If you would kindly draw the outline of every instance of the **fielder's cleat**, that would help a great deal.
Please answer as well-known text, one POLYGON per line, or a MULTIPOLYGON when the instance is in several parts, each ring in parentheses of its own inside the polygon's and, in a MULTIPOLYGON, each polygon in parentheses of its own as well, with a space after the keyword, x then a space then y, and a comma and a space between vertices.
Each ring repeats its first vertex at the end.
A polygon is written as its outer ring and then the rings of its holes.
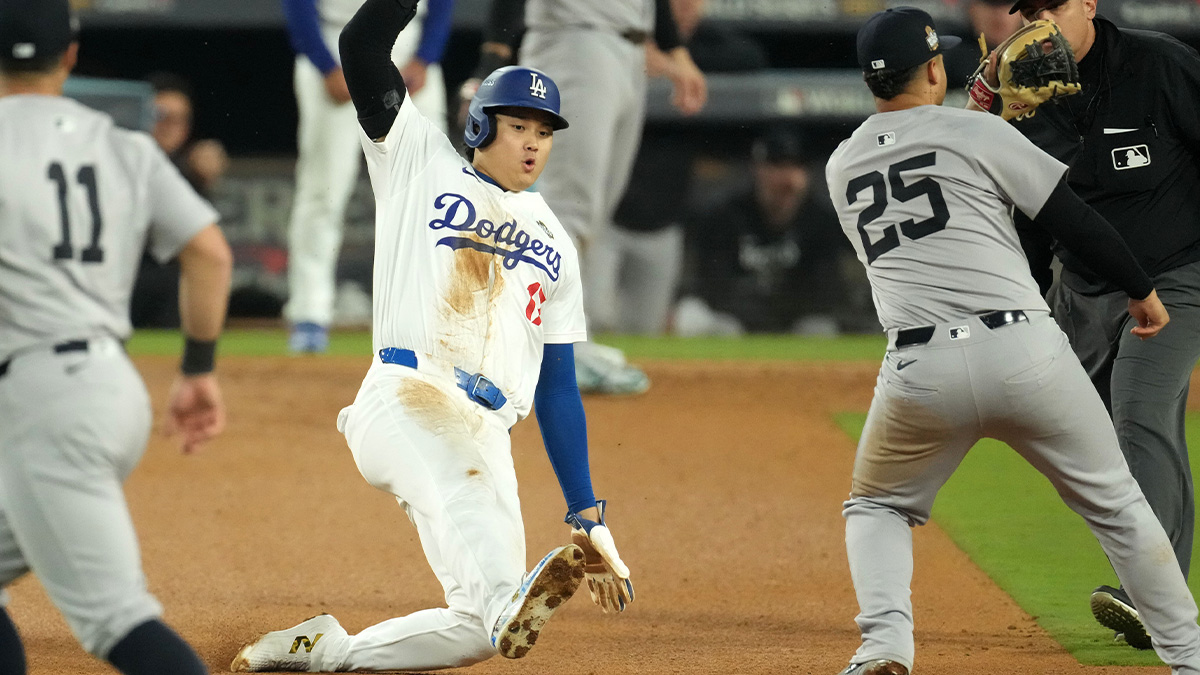
POLYGON ((897 662, 889 660, 874 660, 850 665, 844 670, 838 675, 909 675, 909 671, 907 667, 897 662))
POLYGON ((229 668, 234 672, 270 672, 279 671, 324 672, 332 671, 337 664, 326 663, 326 657, 349 635, 332 615, 322 614, 311 618, 291 628, 267 633, 254 642, 242 647, 229 668))
POLYGON ((543 627, 555 611, 575 593, 584 577, 584 555, 581 547, 571 544, 552 550, 530 571, 497 620, 491 635, 492 645, 500 655, 512 659, 524 657, 536 642, 543 627))
POLYGON ((1116 641, 1123 641, 1130 646, 1139 649, 1152 649, 1151 639, 1140 619, 1140 615, 1123 589, 1102 585, 1095 589, 1091 595, 1090 604, 1092 613, 1097 622, 1117 633, 1116 641))
POLYGON ((590 343, 582 343, 575 352, 576 379, 582 394, 634 395, 643 393, 648 390, 650 383, 648 376, 639 368, 628 363, 621 351, 607 346, 590 343))
POLYGON ((294 354, 313 353, 323 353, 328 350, 329 340, 328 328, 319 324, 311 322, 298 322, 292 326, 288 344, 289 351, 294 354))

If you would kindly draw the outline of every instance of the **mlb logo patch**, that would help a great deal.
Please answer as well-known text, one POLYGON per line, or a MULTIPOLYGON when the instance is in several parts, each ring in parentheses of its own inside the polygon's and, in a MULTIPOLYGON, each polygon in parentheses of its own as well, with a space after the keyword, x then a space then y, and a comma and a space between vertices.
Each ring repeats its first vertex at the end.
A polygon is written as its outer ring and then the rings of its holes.
POLYGON ((877 146, 882 147, 894 145, 896 141, 896 137, 894 132, 885 132, 885 133, 877 135, 877 146))
POLYGON ((1112 156, 1114 169, 1119 170, 1124 170, 1148 166, 1151 162, 1150 152, 1146 144, 1117 148, 1112 151, 1112 156))
POLYGON ((951 340, 965 339, 970 337, 969 326, 960 326, 958 327, 953 327, 949 329, 949 336, 951 340))

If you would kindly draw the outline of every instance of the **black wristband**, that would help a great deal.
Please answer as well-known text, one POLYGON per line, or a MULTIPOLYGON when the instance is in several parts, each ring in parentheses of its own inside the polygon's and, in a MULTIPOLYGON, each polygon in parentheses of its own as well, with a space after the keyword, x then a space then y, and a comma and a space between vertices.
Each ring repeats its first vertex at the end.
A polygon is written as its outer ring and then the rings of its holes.
POLYGON ((186 337, 183 357, 181 365, 181 372, 185 375, 197 375, 209 373, 214 370, 216 341, 202 341, 186 337))

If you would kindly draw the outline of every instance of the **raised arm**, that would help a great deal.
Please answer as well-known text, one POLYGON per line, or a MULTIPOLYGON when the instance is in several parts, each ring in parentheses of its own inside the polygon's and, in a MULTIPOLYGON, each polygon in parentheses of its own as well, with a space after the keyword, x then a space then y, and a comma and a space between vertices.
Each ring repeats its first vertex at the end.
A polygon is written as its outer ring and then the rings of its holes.
POLYGON ((366 0, 343 30, 339 39, 339 46, 346 82, 356 109, 360 125, 369 138, 380 140, 386 136, 395 119, 405 93, 404 81, 391 59, 391 52, 397 36, 412 19, 416 12, 417 0, 366 0))

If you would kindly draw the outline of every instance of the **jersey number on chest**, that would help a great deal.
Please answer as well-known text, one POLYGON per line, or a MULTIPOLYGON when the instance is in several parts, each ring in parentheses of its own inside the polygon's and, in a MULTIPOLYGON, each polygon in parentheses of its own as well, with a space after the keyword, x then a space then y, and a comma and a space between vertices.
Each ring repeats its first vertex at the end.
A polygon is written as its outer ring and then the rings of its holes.
MULTIPOLYGON (((99 203, 98 188, 95 166, 85 165, 80 168, 76 176, 77 182, 87 191, 88 203, 91 214, 91 244, 81 251, 80 260, 85 263, 99 263, 104 261, 104 252, 100 246, 100 238, 103 225, 99 203)), ((62 241, 53 248, 53 259, 58 260, 69 260, 74 258, 75 252, 71 239, 71 228, 69 206, 69 192, 70 186, 65 169, 61 163, 55 162, 48 167, 47 177, 56 184, 61 223, 62 241)))
POLYGON ((900 232, 910 239, 915 240, 944 229, 949 219, 949 212, 940 185, 931 177, 927 176, 906 186, 901 172, 935 166, 937 153, 930 152, 892 164, 889 168, 886 183, 882 173, 875 171, 856 177, 849 182, 846 195, 849 204, 854 204, 863 190, 871 189, 873 202, 860 213, 857 225, 869 265, 880 256, 900 246, 901 240, 895 224, 883 227, 883 237, 873 242, 865 227, 884 214, 888 204, 888 185, 890 184, 892 196, 899 202, 907 202, 922 197, 927 198, 932 210, 932 216, 919 222, 909 219, 899 223, 900 232))

